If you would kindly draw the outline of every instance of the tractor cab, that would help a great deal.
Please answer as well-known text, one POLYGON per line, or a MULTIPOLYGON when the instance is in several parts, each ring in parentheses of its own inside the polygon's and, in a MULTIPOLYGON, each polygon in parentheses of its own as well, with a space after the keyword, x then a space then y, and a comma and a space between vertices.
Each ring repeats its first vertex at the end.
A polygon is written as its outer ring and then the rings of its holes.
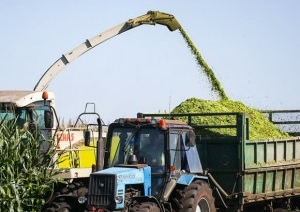
POLYGON ((194 174, 203 172, 195 143, 195 135, 192 128, 184 122, 173 120, 145 118, 121 118, 110 124, 108 129, 106 146, 104 150, 105 154, 104 159, 104 169, 91 174, 88 201, 88 206, 95 207, 107 208, 111 210, 123 208, 128 208, 134 198, 149 198, 158 201, 166 201, 170 195, 172 190, 177 183, 185 183, 193 178, 194 174))

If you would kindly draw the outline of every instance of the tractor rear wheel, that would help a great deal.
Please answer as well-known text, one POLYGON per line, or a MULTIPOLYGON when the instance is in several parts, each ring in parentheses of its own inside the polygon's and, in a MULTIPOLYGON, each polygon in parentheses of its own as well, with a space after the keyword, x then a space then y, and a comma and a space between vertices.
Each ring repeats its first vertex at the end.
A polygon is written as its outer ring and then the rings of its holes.
POLYGON ((129 211, 130 212, 160 212, 160 208, 153 202, 140 202, 142 203, 138 203, 133 206, 129 211))
POLYGON ((176 190, 176 194, 172 196, 171 200, 172 204, 174 210, 180 212, 214 212, 216 211, 214 203, 214 197, 212 196, 212 192, 209 186, 205 181, 201 180, 197 180, 193 182, 193 183, 186 187, 182 190, 176 190))

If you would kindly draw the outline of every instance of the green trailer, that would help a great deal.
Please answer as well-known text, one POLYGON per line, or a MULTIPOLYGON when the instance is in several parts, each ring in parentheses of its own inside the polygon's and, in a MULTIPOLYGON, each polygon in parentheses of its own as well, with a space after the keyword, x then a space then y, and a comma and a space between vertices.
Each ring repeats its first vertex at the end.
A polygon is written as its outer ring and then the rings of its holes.
POLYGON ((275 125, 281 130, 285 132, 286 132, 292 136, 300 136, 300 110, 261 110, 260 112, 265 115, 266 118, 275 125))
MULTIPOLYGON (((300 209, 300 137, 292 137, 287 139, 273 138, 257 141, 249 140, 249 119, 247 115, 240 113, 197 113, 193 114, 159 114, 164 117, 184 120, 190 125, 194 127, 197 135, 197 145, 200 158, 203 168, 210 181, 210 185, 214 192, 215 202, 217 208, 224 209, 228 211, 271 211, 276 208, 287 209, 300 209), (220 124, 199 124, 199 120, 204 120, 208 117, 217 120, 231 120, 228 122, 220 121, 220 124)), ((144 116, 158 117, 158 114, 144 114, 144 116)))

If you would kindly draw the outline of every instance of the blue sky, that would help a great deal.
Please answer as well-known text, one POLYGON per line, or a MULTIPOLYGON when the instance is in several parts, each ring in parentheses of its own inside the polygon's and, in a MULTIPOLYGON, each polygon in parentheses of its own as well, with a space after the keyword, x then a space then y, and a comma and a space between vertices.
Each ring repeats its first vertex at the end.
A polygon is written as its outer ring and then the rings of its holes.
MULTIPOLYGON (((300 54, 300 0, 269 0, 221 1, 217 0, 171 1, 139 1, 135 0, 103 1, 57 1, 20 1, 0 1, 1 50, 0 54, 1 90, 32 90, 37 82, 47 69, 63 54, 68 52, 91 37, 130 19, 144 14, 151 10, 156 10, 174 15, 192 40, 221 83, 227 95, 231 100, 243 102, 247 106, 259 109, 300 109, 300 101, 298 95, 298 83, 300 76, 299 58, 300 54)), ((52 82, 47 90, 55 92, 58 116, 67 119, 75 119, 84 109, 86 102, 94 102, 98 112, 106 123, 120 117, 136 116, 136 112, 158 112, 172 109, 190 97, 215 100, 216 96, 212 93, 207 78, 202 72, 179 32, 170 32, 166 27, 158 25, 154 26, 144 25, 129 31, 102 44, 85 54, 66 67, 52 82)))

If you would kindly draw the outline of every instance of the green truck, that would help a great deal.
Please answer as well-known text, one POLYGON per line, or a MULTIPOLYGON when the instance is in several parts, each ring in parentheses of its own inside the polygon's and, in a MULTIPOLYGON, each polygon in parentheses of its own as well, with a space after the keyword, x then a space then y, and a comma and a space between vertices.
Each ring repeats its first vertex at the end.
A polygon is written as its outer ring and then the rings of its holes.
MULTIPOLYGON (((210 187, 212 188, 215 199, 215 204, 219 211, 273 211, 296 210, 300 209, 300 137, 294 137, 299 135, 299 131, 296 130, 288 132, 292 136, 287 139, 280 139, 274 138, 267 140, 254 141, 249 139, 249 118, 246 114, 238 113, 189 113, 185 114, 142 114, 142 117, 165 117, 169 119, 179 119, 185 121, 195 129, 197 147, 202 166, 206 176, 208 176, 210 187), (207 124, 199 124, 200 121, 208 117, 218 120, 234 120, 234 123, 229 123, 221 122, 213 125, 207 124), (227 129, 229 133, 224 133, 227 129), (222 134, 217 132, 222 130, 222 134)), ((274 120, 274 117, 286 113, 300 113, 300 111, 262 111, 270 121, 277 125, 285 126, 298 125, 300 124, 299 120, 284 121, 274 120)))

